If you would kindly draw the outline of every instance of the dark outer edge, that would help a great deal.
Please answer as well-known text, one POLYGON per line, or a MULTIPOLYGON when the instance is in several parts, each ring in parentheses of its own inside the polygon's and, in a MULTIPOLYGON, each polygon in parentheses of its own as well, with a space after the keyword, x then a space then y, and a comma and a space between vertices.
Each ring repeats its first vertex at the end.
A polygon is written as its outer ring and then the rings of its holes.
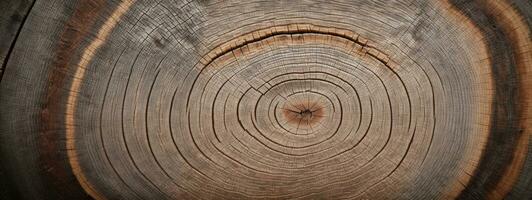
MULTIPOLYGON (((0 13, 0 83, 2 80, 3 75, 11 54, 15 47, 18 37, 22 31, 26 21, 35 3, 35 0, 7 0, 5 1, 0 1, 0 8, 3 10, 0 13)), ((20 188, 18 188, 16 184, 17 178, 8 168, 4 163, 0 167, 0 199, 22 199, 20 188)), ((4 148, 0 148, 0 161, 5 161, 11 159, 5 154, 8 153, 4 148)))
POLYGON ((512 45, 515 41, 504 32, 503 24, 495 18, 491 10, 486 4, 486 2, 465 0, 451 0, 450 3, 460 12, 470 19, 479 29, 485 39, 490 57, 492 74, 495 91, 493 99, 491 119, 489 127, 489 134, 487 143, 475 172, 468 183, 458 197, 458 199, 484 199, 488 197, 490 192, 494 190, 514 157, 513 153, 516 149, 517 144, 523 133, 520 123, 521 109, 518 102, 522 101, 520 90, 519 72, 515 55, 515 50, 512 45))
MULTIPOLYGON (((514 186, 510 192, 506 197, 506 199, 532 199, 532 137, 530 137, 530 131, 529 133, 529 139, 528 150, 521 173, 514 186)), ((523 19, 526 24, 527 24, 529 32, 529 38, 532 38, 532 1, 528 0, 507 0, 523 19)), ((532 90, 529 88, 524 88, 524 90, 532 90)), ((529 73, 527 78, 531 78, 529 73)), ((531 119, 529 119, 529 124, 530 122, 531 119)))
MULTIPOLYGON (((31 10, 35 2, 34 0, 28 1, 24 1, 0 1, 0 8, 4 9, 0 14, 0 82, 2 79, 3 73, 11 53, 14 48, 16 41, 31 10)), ((11 176, 5 165, 0 165, 0 189, 0 199, 20 199, 21 197, 17 191, 16 186, 10 183, 16 180, 15 177, 11 176)), ((4 153, 0 147, 0 156, 1 160, 8 160, 3 156, 5 152, 4 153)))
MULTIPOLYGON (((502 47, 511 46, 510 41, 500 29, 496 29, 497 23, 492 16, 484 14, 487 9, 476 1, 469 2, 462 0, 452 0, 453 4, 476 24, 487 38, 497 37, 497 41, 488 39, 488 50, 491 55, 499 55, 492 65, 494 80, 506 80, 495 82, 495 100, 492 106, 494 110, 490 130, 490 135, 485 151, 474 176, 461 194, 460 198, 477 198, 480 192, 486 195, 497 183, 511 157, 500 158, 500 155, 508 150, 513 150, 514 145, 520 133, 518 122, 519 110, 514 102, 520 99, 519 92, 518 77, 515 70, 516 66, 512 51, 507 51, 502 47), (509 62, 500 62, 501 59, 509 62)), ((63 155, 57 155, 58 148, 64 148, 64 144, 57 138, 62 136, 62 118, 54 113, 63 113, 64 109, 61 103, 65 101, 61 96, 65 82, 68 68, 77 59, 72 56, 72 51, 80 49, 83 38, 87 36, 88 31, 94 22, 94 17, 77 17, 75 16, 97 15, 94 10, 102 11, 102 6, 95 2, 103 3, 102 1, 92 0, 82 0, 79 4, 71 19, 66 25, 64 36, 58 45, 57 54, 50 77, 50 84, 47 91, 46 102, 43 108, 40 141, 41 157, 48 166, 62 165, 69 166, 63 155)), ((83 192, 79 184, 74 185, 70 182, 75 179, 70 169, 64 171, 58 171, 45 172, 51 179, 60 182, 49 182, 61 185, 58 189, 76 188, 83 192)), ((9 56, 6 56, 2 66, 6 64, 9 56)), ((527 16, 527 21, 530 25, 531 20, 527 16)), ((22 24, 17 33, 22 30, 22 24)))
POLYGON ((66 151, 66 137, 64 119, 67 99, 66 98, 67 88, 72 78, 73 70, 80 58, 79 54, 80 50, 87 46, 86 39, 92 37, 93 29, 98 27, 102 22, 97 20, 107 17, 108 13, 102 12, 115 6, 109 6, 107 1, 103 0, 79 0, 74 7, 75 8, 65 23, 64 28, 56 45, 54 59, 48 77, 48 85, 45 91, 45 96, 44 101, 40 115, 40 122, 38 142, 39 148, 39 160, 42 168, 44 169, 42 175, 49 184, 48 188, 54 191, 53 194, 57 196, 61 199, 92 199, 85 191, 77 180, 71 168, 66 151))
POLYGON ((6 67, 10 55, 14 48, 16 42, 20 33, 23 29, 25 22, 35 3, 35 0, 13 0, 11 1, 8 0, 4 1, 0 1, 0 7, 3 10, 0 14, 0 63, 1 61, 0 70, 0 82, 2 79, 3 73, 6 67))

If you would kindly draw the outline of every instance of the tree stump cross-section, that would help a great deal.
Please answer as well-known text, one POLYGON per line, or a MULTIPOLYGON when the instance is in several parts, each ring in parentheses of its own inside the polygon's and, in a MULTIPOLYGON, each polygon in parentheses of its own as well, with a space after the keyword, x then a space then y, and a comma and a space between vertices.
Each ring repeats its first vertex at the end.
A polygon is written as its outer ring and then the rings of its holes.
POLYGON ((532 2, 525 0, 339 0, 332 1, 210 0, 6 0, 0 2, 5 11, 0 16, 0 160, 0 199, 532 199, 532 92, 532 2))

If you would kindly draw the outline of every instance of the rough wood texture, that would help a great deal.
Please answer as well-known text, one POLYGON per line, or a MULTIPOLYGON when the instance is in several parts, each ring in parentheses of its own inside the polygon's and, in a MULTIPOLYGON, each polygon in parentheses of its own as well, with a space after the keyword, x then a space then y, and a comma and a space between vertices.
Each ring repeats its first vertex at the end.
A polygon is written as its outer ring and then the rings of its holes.
POLYGON ((240 0, 46 0, 29 1, 3 0, 0 5, 8 9, 0 15, 0 56, 2 63, 0 85, 0 176, 0 199, 456 199, 532 199, 532 74, 532 2, 525 0, 308 0, 304 1, 240 0))

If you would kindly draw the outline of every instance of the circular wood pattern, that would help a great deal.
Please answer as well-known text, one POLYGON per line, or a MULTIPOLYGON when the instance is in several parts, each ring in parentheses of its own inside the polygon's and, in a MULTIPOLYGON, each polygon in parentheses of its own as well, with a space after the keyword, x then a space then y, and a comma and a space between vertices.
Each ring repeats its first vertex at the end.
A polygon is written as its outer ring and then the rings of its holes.
POLYGON ((7 11, 2 14, 0 44, 2 63, 0 85, 0 166, 0 198, 11 199, 527 199, 532 198, 532 109, 530 105, 532 82, 532 3, 525 0, 373 0, 306 1, 236 0, 84 0, 16 1, 0 2, 7 11))

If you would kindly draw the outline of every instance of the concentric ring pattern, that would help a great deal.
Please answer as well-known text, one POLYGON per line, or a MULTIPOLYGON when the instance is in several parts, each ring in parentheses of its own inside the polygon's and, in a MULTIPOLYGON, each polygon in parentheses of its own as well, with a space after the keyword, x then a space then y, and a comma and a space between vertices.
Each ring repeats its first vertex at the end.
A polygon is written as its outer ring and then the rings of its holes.
POLYGON ((49 4, 37 0, 33 6, 5 70, 0 87, 3 112, 1 130, 5 130, 2 155, 13 160, 7 172, 27 171, 16 187, 35 185, 22 198, 167 199, 379 199, 520 198, 532 195, 526 185, 532 175, 529 149, 530 112, 527 88, 530 78, 530 4, 525 1, 423 1, 267 1, 263 0, 241 1, 145 1, 141 0, 101 1, 97 0, 57 1, 49 4), (23 149, 30 152, 17 157, 13 149, 5 147, 7 143, 26 145, 23 149), (27 140, 15 135, 17 131, 38 133, 27 140), (39 51, 43 56, 23 59, 21 55, 39 51), (30 32, 42 32, 46 40, 36 40, 30 32), (57 19, 40 25, 42 15, 57 19), (32 116, 12 121, 9 115, 32 116), (64 188, 63 194, 56 194, 57 188, 64 188), (44 51, 50 46, 54 46, 54 52, 44 51), (44 8, 52 8, 54 12, 46 13, 44 8), (34 49, 22 48, 32 43, 34 49), (30 71, 28 66, 39 66, 30 71))

